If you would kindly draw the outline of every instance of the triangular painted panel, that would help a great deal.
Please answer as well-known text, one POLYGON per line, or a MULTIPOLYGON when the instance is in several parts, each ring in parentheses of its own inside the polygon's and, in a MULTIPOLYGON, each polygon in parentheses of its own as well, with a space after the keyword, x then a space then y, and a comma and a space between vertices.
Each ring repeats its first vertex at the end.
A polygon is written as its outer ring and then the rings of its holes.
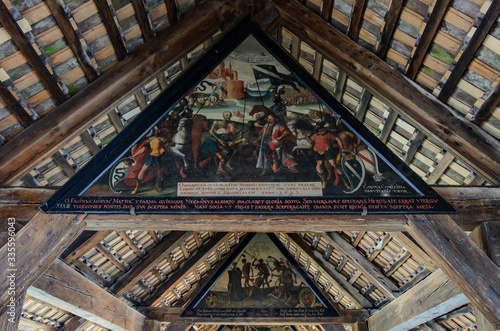
POLYGON ((288 317, 292 319, 299 317, 335 317, 340 316, 336 309, 283 246, 274 234, 257 233, 248 235, 237 247, 192 300, 181 314, 181 317, 219 317, 244 318, 253 317, 257 318, 288 317))
POLYGON ((251 23, 245 21, 237 26, 181 76, 126 128, 41 207, 50 213, 128 213, 133 209, 138 213, 438 213, 455 212, 448 204, 355 118, 283 50, 251 23))

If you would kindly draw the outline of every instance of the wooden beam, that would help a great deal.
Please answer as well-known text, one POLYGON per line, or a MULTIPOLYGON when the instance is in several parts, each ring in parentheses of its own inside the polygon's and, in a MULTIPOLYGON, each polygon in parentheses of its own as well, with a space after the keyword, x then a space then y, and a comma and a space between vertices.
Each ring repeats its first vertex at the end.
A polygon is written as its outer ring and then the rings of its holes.
POLYGON ((367 278, 390 299, 394 299, 395 297, 394 293, 398 293, 399 291, 398 287, 365 257, 355 248, 341 237, 337 232, 326 232, 326 237, 331 245, 342 252, 358 270, 362 271, 366 278, 367 278))
POLYGON ((168 277, 167 280, 160 285, 151 296, 146 299, 143 303, 144 306, 157 306, 163 298, 170 293, 176 285, 180 282, 183 277, 182 276, 193 271, 202 260, 213 252, 223 242, 229 238, 233 234, 222 232, 218 232, 200 249, 190 258, 168 277))
POLYGON ((7 311, 0 316, 0 330, 5 331, 17 331, 19 328, 19 322, 21 318, 24 303, 25 299, 25 293, 23 293, 14 301, 8 303, 7 311))
POLYGON ((324 0, 322 1, 321 14, 322 18, 326 20, 328 22, 330 21, 332 17, 332 13, 334 5, 334 0, 324 0))
POLYGON ((176 231, 178 232, 171 232, 160 244, 156 246, 143 258, 131 268, 128 272, 121 276, 109 290, 117 296, 120 296, 126 292, 130 286, 134 285, 137 281, 147 273, 157 264, 169 254, 187 239, 191 236, 191 233, 176 231))
POLYGON ((7 107, 20 121, 23 126, 27 127, 35 122, 26 109, 22 106, 20 102, 16 99, 17 93, 15 98, 14 96, 15 92, 9 88, 4 82, 0 81, 0 98, 7 107))
POLYGON ((155 32, 152 27, 150 22, 149 13, 147 6, 143 0, 132 0, 132 2, 138 23, 141 29, 143 35, 146 42, 150 40, 155 36, 155 32))
POLYGON ((160 331, 161 329, 161 323, 155 320, 147 319, 144 321, 143 330, 144 331, 160 331))
POLYGON ((66 41, 73 52, 89 81, 95 80, 100 74, 95 58, 91 50, 87 46, 82 44, 83 35, 79 31, 74 29, 70 19, 74 20, 70 11, 64 9, 62 2, 55 0, 47 0, 46 3, 63 34, 66 41))
POLYGON ((312 249, 298 234, 294 233, 288 233, 287 236, 303 251, 321 268, 325 271, 327 275, 333 279, 341 290, 345 290, 352 301, 359 305, 358 308, 372 308, 373 306, 368 299, 367 299, 334 268, 331 263, 326 260, 321 255, 318 251, 312 249))
POLYGON ((384 60, 391 40, 393 35, 402 10, 405 6, 403 5, 404 0, 392 0, 389 6, 388 11, 385 16, 379 35, 377 36, 377 40, 375 48, 375 54, 384 60))
POLYGON ((369 90, 364 88, 361 95, 358 106, 357 107, 355 113, 356 118, 361 122, 362 122, 364 118, 369 105, 371 100, 372 95, 370 91, 369 90))
POLYGON ((345 329, 342 325, 338 324, 334 324, 328 325, 329 324, 324 324, 320 327, 325 331, 345 331, 345 329))
POLYGON ((443 174, 448 168, 455 158, 450 152, 446 152, 436 165, 434 169, 429 175, 426 180, 426 183, 430 185, 435 184, 443 174))
POLYGON ((369 331, 385 331, 408 330, 449 312, 459 307, 468 303, 468 300, 442 270, 440 268, 425 279, 385 306, 368 319, 369 331))
POLYGON ((358 322, 354 324, 353 325, 352 327, 353 331, 369 331, 367 322, 358 322))
POLYGON ((410 141, 408 141, 409 145, 409 148, 404 155, 403 160, 406 164, 409 164, 413 159, 418 150, 425 138, 425 134, 421 131, 417 129, 417 132, 414 138, 410 141))
POLYGON ((385 119, 383 127, 379 134, 379 138, 384 144, 387 143, 387 142, 398 117, 398 112, 390 108, 389 112, 388 117, 385 119))
POLYGON ((355 2, 352 9, 352 13, 350 19, 347 30, 347 34, 352 40, 357 41, 362 25, 365 10, 366 10, 367 0, 355 0, 355 2))
POLYGON ((458 60, 452 64, 452 69, 449 76, 439 92, 438 99, 444 102, 446 102, 452 93, 474 56, 488 34, 490 30, 500 14, 500 2, 496 1, 492 1, 488 10, 480 20, 479 25, 471 38, 467 42, 463 42, 458 60))
POLYGON ((347 79, 347 76, 345 72, 339 68, 337 78, 335 82, 335 86, 333 94, 334 97, 337 101, 342 102, 342 97, 347 79))
POLYGON ((426 216, 407 216, 409 220, 407 228, 412 237, 421 245, 473 304, 488 320, 495 327, 500 327, 500 270, 472 241, 448 215, 428 215, 426 216))
POLYGON ((7 309, 7 304, 10 300, 19 298, 27 289, 45 270, 61 253, 67 245, 73 241, 84 229, 85 225, 84 219, 86 215, 50 215, 39 213, 24 227, 15 235, 15 244, 16 256, 15 261, 9 260, 10 254, 6 244, 0 250, 0 261, 4 261, 4 267, 0 269, 0 315, 4 313, 7 309), (14 284, 14 290, 10 289, 12 277, 15 277, 14 284))
POLYGON ((50 304, 63 310, 84 318, 103 327, 114 330, 121 331, 142 331, 142 327, 144 322, 144 316, 88 279, 60 260, 56 260, 52 264, 39 279, 35 281, 27 293, 32 297, 50 304))
POLYGON ((411 80, 414 80, 418 73, 421 65, 434 38, 447 10, 450 0, 442 0, 440 1, 435 1, 431 7, 429 7, 428 12, 424 20, 426 23, 424 30, 418 37, 410 57, 406 66, 405 73, 411 80))
POLYGON ((110 229, 105 231, 100 231, 92 233, 85 233, 75 240, 75 245, 71 245, 69 249, 64 252, 61 256, 67 264, 71 264, 72 261, 79 258, 85 254, 93 248, 99 243, 107 237, 112 231, 110 229))
POLYGON ((62 171, 69 177, 73 176, 76 172, 76 170, 72 167, 64 156, 58 151, 56 151, 53 155, 52 153, 52 158, 56 164, 60 167, 61 167, 62 171))
POLYGON ((56 327, 52 326, 39 322, 38 321, 23 317, 21 317, 20 322, 21 322, 25 325, 27 325, 30 329, 33 328, 38 331, 42 330, 43 331, 56 331, 59 329, 56 327))
POLYGON ((130 237, 125 231, 117 231, 118 234, 134 252, 139 258, 142 258, 146 253, 146 252, 135 239, 130 237))
POLYGON ((115 14, 114 10, 106 0, 94 0, 97 7, 103 23, 110 39, 114 48, 116 54, 119 60, 122 60, 128 56, 128 50, 125 44, 123 33, 120 28, 116 25, 115 20, 115 14))
POLYGON ((165 4, 167 9, 167 13, 170 25, 171 24, 177 23, 178 19, 177 6, 175 0, 165 0, 165 4))
POLYGON ((68 97, 67 90, 61 82, 58 76, 50 70, 48 68, 48 63, 41 60, 39 53, 44 50, 34 48, 39 46, 34 46, 35 38, 30 39, 23 31, 9 11, 9 9, 4 2, 0 2, 0 21, 7 32, 11 37, 13 41, 36 72, 38 76, 45 86, 50 92, 53 98, 59 103, 64 102, 68 97))
POLYGON ((354 42, 307 8, 291 0, 273 0, 274 5, 280 12, 284 23, 291 32, 298 35, 302 40, 321 53, 330 61, 344 70, 351 78, 361 82, 381 99, 388 103, 391 108, 399 110, 407 116, 418 125, 419 129, 424 129, 435 139, 447 149, 461 156, 461 160, 483 175, 494 184, 500 184, 500 143, 483 130, 474 125, 447 106, 439 102, 430 94, 406 78, 396 70, 368 51, 354 42), (475 155, 474 159, 469 157, 475 155))
POLYGON ((77 330, 86 323, 86 320, 85 319, 78 316, 72 316, 74 317, 67 321, 66 321, 60 331, 75 331, 77 330))
POLYGON ((16 157, 2 158, 0 162, 0 183, 12 183, 33 167, 38 162, 52 153, 63 145, 66 141, 86 128, 98 117, 104 115, 109 108, 126 96, 128 92, 137 88, 142 82, 151 80, 161 69, 178 61, 184 54, 198 45, 218 31, 221 25, 238 18, 230 0, 215 2, 207 1, 194 9, 190 14, 173 26, 159 32, 157 37, 141 47, 141 51, 133 54, 123 61, 115 65, 102 76, 84 88, 75 96, 26 129, 0 148, 2 155, 16 155, 16 157))
MULTIPOLYGON (((169 322, 178 324, 182 323, 215 325, 213 324, 242 325, 288 325, 291 323, 290 318, 275 317, 258 319, 254 318, 229 318, 211 317, 207 318, 201 317, 196 318, 192 317, 178 317, 184 308, 181 307, 138 307, 139 311, 145 315, 149 319, 153 319, 162 322, 169 322)), ((293 317, 293 325, 306 325, 329 324, 350 324, 363 321, 367 319, 369 315, 368 310, 360 309, 339 309, 340 317, 293 317)))
POLYGON ((472 122, 477 125, 481 125, 497 107, 500 102, 500 82, 497 82, 497 85, 493 89, 489 95, 479 108, 475 110, 471 119, 472 122))

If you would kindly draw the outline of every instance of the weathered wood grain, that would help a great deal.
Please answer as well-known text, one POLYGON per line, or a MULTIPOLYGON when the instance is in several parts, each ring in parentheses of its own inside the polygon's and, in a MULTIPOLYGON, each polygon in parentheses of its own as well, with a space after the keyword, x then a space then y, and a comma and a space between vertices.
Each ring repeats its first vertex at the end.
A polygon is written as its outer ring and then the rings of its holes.
POLYGON ((428 215, 426 216, 407 216, 409 220, 407 230, 412 236, 427 252, 447 275, 494 327, 500 327, 500 268, 493 263, 453 221, 448 215, 428 215))
POLYGON ((142 327, 144 322, 144 316, 88 279, 60 260, 57 259, 32 286, 27 292, 30 296, 88 320, 106 328, 119 331, 142 331, 142 327))
POLYGON ((369 330, 372 331, 408 330, 444 314, 468 303, 468 299, 465 296, 446 275, 440 268, 429 276, 397 298, 388 304, 368 319, 369 330))
POLYGON ((0 261, 4 261, 4 267, 0 269, 0 314, 2 314, 8 309, 6 305, 11 297, 19 298, 27 289, 45 270, 61 253, 64 249, 70 243, 84 230, 85 224, 84 219, 86 215, 64 215, 50 216, 46 214, 39 213, 31 220, 29 224, 22 228, 15 236, 15 243, 16 257, 13 265, 8 265, 9 257, 9 247, 5 244, 0 250, 0 261), (11 274, 15 275, 15 295, 11 296, 10 285, 10 278, 6 278, 11 274))

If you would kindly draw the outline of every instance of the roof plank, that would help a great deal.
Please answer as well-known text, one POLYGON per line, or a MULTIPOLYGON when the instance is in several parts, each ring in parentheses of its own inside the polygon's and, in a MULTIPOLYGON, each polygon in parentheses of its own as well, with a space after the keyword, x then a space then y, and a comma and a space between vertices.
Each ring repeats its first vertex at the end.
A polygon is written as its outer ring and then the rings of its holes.
POLYGON ((152 78, 163 68, 175 63, 184 54, 198 45, 218 31, 220 26, 236 18, 234 9, 230 0, 222 2, 206 2, 198 7, 188 16, 169 28, 162 30, 154 40, 144 45, 141 49, 111 68, 108 72, 81 90, 78 97, 72 98, 50 113, 17 135, 0 149, 4 155, 16 155, 16 158, 2 158, 0 162, 0 183, 11 183, 20 177, 38 162, 52 153, 68 139, 88 126, 94 119, 103 114, 114 104, 130 91, 137 87, 143 82, 152 78))
POLYGON ((344 70, 351 77, 357 81, 362 82, 375 94, 387 102, 392 108, 400 111, 406 115, 422 129, 428 132, 448 149, 461 156, 461 159, 496 184, 500 183, 500 143, 483 130, 462 117, 411 81, 407 79, 396 70, 368 51, 355 43, 335 28, 326 23, 323 19, 303 6, 292 1, 282 0, 273 0, 282 17, 287 28, 344 70), (293 15, 300 11, 302 15, 293 15), (470 155, 476 156, 471 159, 470 155))

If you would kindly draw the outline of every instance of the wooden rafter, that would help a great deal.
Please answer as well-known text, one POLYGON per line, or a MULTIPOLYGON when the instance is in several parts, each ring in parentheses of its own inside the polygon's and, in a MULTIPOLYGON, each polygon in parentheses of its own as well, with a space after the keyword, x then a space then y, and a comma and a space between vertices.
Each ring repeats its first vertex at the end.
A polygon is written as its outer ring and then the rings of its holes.
POLYGON ((111 292, 118 296, 124 294, 128 289, 131 286, 135 283, 148 272, 157 264, 169 254, 187 239, 192 235, 190 233, 182 232, 172 232, 158 245, 153 248, 141 261, 136 264, 126 273, 120 277, 110 289, 111 292))
POLYGON ((16 261, 11 265, 7 265, 9 253, 8 248, 5 244, 0 250, 0 257, 5 264, 0 270, 0 315, 4 313, 7 309, 7 302, 12 298, 9 290, 10 282, 8 276, 15 268, 15 298, 20 297, 27 289, 49 266, 62 252, 83 230, 85 226, 84 215, 79 216, 71 215, 62 215, 52 216, 40 213, 31 220, 29 224, 21 229, 16 235, 16 261))
POLYGON ((446 102, 450 96, 479 48, 488 34, 491 28, 500 14, 500 2, 494 0, 490 5, 489 9, 481 20, 479 25, 473 35, 467 43, 464 42, 460 51, 458 61, 452 63, 452 69, 449 76, 439 92, 438 99, 444 102, 446 102))
MULTIPOLYGON (((195 318, 193 317, 178 317, 183 308, 173 307, 140 307, 138 310, 148 318, 164 322, 178 323, 203 324, 212 325, 216 324, 231 325, 290 325, 290 318, 272 317, 258 319, 254 318, 240 318, 202 317, 195 318)), ((295 325, 306 325, 329 324, 350 324, 366 320, 369 315, 369 311, 362 309, 339 309, 340 317, 295 317, 293 323, 295 325)))
POLYGON ((437 270, 429 276, 409 290, 385 306, 368 319, 369 331, 385 331, 408 330, 419 326, 420 325, 468 303, 468 300, 442 270, 437 270))
POLYGON ((111 230, 96 232, 98 231, 84 231, 65 251, 60 257, 67 263, 69 264, 82 256, 92 249, 93 247, 102 241, 112 232, 111 230))
POLYGON ((331 20, 332 16, 332 12, 334 4, 334 0, 323 0, 322 3, 321 14, 322 18, 326 20, 328 22, 331 20))
POLYGON ((401 111, 419 126, 419 129, 425 129, 438 141, 456 154, 461 155, 461 159, 494 183, 500 183, 500 143, 481 129, 455 113, 447 106, 439 102, 412 82, 403 77, 399 72, 357 44, 305 7, 293 1, 285 0, 273 0, 276 7, 280 12, 287 29, 296 34, 304 41, 320 52, 332 62, 347 72, 350 77, 361 82, 375 94, 388 103, 391 108, 401 111), (299 11, 303 15, 295 15, 299 11), (471 154, 478 157, 470 158, 471 154))
POLYGON ((341 237, 337 232, 326 232, 326 237, 331 245, 343 253, 355 267, 359 270, 378 288, 385 294, 388 299, 395 299, 395 293, 399 293, 399 288, 387 277, 380 271, 365 257, 360 253, 351 245, 343 239, 341 237))
POLYGON ((114 9, 111 8, 107 0, 95 0, 95 3, 103 19, 103 23, 105 27, 113 46, 119 60, 123 60, 128 54, 128 50, 126 47, 122 31, 115 22, 115 16, 114 9))
POLYGON ((77 330, 86 323, 87 320, 83 318, 76 316, 75 316, 69 320, 65 322, 63 326, 60 330, 61 331, 73 331, 77 330))
POLYGON ((11 183, 23 175, 40 160, 54 152, 76 133, 83 131, 94 120, 103 114, 130 91, 136 89, 142 82, 151 80, 160 70, 178 61, 181 56, 198 45, 218 31, 220 26, 238 17, 230 1, 222 2, 206 2, 198 7, 191 15, 171 27, 161 31, 155 40, 147 43, 140 50, 111 68, 108 72, 78 92, 81 97, 72 98, 50 113, 17 135, 0 149, 4 155, 16 155, 16 158, 3 158, 0 162, 0 183, 11 183))
POLYGON ((294 233, 290 233, 286 235, 303 251, 307 254, 310 259, 314 260, 316 264, 322 268, 338 285, 341 289, 345 290, 350 298, 355 304, 359 305, 358 308, 371 308, 374 306, 350 283, 327 261, 322 257, 320 253, 312 249, 298 234, 294 233))
POLYGON ((150 21, 150 17, 149 10, 146 3, 142 0, 131 0, 134 8, 138 23, 142 31, 145 41, 149 41, 155 36, 155 32, 152 27, 150 21))
POLYGON ((437 263, 447 275, 494 327, 500 328, 500 270, 472 241, 447 215, 427 215, 425 216, 408 216, 409 221, 407 229, 412 236, 427 252, 437 263))
POLYGON ((347 30, 347 34, 352 40, 357 41, 362 25, 365 10, 366 10, 367 0, 355 0, 353 5, 352 12, 349 22, 347 30))
POLYGON ((389 47, 390 42, 396 28, 397 23, 402 10, 405 6, 403 4, 404 0, 392 0, 390 4, 382 26, 379 35, 377 36, 377 40, 375 48, 375 54, 384 60, 386 54, 389 47))
POLYGON ((143 306, 155 306, 159 304, 162 299, 172 291, 172 290, 181 280, 184 275, 192 271, 200 262, 202 260, 209 255, 223 242, 231 235, 223 232, 219 232, 213 237, 209 241, 181 266, 164 282, 159 286, 153 294, 144 301, 143 306))
POLYGON ((43 62, 38 52, 43 52, 42 48, 36 50, 32 40, 30 40, 17 23, 9 11, 9 9, 4 2, 0 2, 0 21, 16 45, 21 51, 36 72, 38 76, 57 102, 61 103, 65 101, 68 97, 67 91, 57 75, 48 68, 48 63, 43 62))
POLYGON ((7 107, 20 121, 24 127, 27 127, 35 122, 28 112, 14 96, 15 92, 8 88, 5 83, 0 81, 0 98, 7 107))
POLYGON ((425 19, 426 23, 424 30, 420 33, 412 52, 405 69, 405 73, 410 79, 414 80, 418 73, 421 65, 434 38, 448 7, 450 0, 443 0, 441 1, 434 1, 433 6, 429 7, 429 9, 425 19))
POLYGON ((84 318, 99 325, 112 330, 127 331, 143 331, 144 316, 88 279, 60 260, 55 260, 40 278, 35 281, 28 291, 29 295, 41 301, 46 302, 65 311, 84 318))
POLYGON ((479 108, 474 111, 471 121, 477 125, 481 125, 496 108, 500 102, 500 83, 497 77, 497 85, 493 89, 489 95, 479 108))
POLYGON ((96 61, 92 52, 86 45, 84 46, 81 41, 83 37, 79 31, 75 31, 71 22, 70 19, 73 19, 69 11, 66 11, 61 2, 57 0, 47 0, 46 3, 63 34, 65 39, 73 52, 84 72, 87 78, 91 81, 95 80, 100 74, 99 69, 94 64, 96 61))
POLYGON ((170 25, 171 24, 177 23, 178 19, 177 6, 175 0, 165 0, 165 4, 167 9, 167 13, 170 25))

